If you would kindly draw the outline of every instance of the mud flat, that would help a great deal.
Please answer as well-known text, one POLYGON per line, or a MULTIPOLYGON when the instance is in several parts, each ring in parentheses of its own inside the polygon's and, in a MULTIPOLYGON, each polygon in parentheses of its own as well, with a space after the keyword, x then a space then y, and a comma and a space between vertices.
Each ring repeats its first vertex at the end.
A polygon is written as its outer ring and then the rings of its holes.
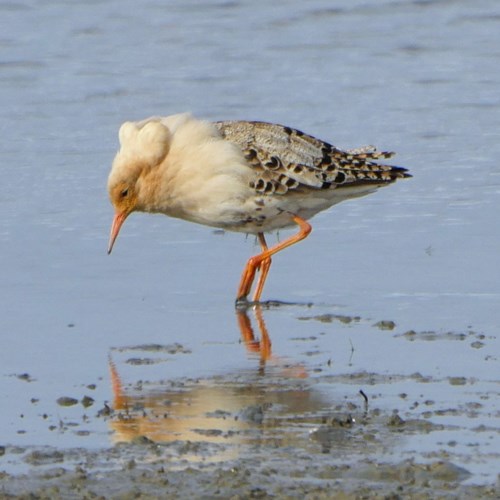
MULTIPOLYGON (((55 432, 79 434, 85 440, 86 432, 99 424, 104 425, 112 445, 102 449, 17 446, 0 447, 0 498, 254 498, 412 498, 419 499, 452 498, 498 498, 500 483, 494 465, 500 463, 500 455, 477 443, 498 439, 498 429, 479 426, 472 429, 460 424, 481 413, 488 405, 460 404, 453 411, 453 423, 446 423, 448 413, 424 395, 413 400, 406 393, 398 393, 393 409, 384 404, 394 383, 430 385, 436 382, 418 375, 407 377, 363 372, 345 375, 321 375, 313 379, 303 378, 298 370, 283 372, 294 367, 281 366, 270 369, 270 378, 224 377, 126 384, 114 379, 115 398, 112 406, 92 407, 93 413, 80 401, 82 419, 63 419, 55 432), (333 386, 338 397, 333 403, 325 389, 333 386), (430 448, 420 444, 430 440, 434 443, 430 448)), ((468 386, 466 380, 457 387, 468 386)))

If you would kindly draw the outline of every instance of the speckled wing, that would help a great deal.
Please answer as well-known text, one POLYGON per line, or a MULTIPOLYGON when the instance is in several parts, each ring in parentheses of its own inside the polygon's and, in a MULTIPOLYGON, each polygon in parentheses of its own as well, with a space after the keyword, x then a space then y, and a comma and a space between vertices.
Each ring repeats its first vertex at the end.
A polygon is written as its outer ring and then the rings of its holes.
POLYGON ((219 130, 223 138, 237 144, 242 150, 249 163, 256 171, 257 175, 253 186, 257 192, 283 194, 291 190, 308 189, 333 189, 340 186, 351 186, 369 183, 382 185, 409 176, 404 168, 381 164, 373 161, 391 157, 394 153, 386 152, 377 152, 372 146, 349 151, 344 151, 293 128, 264 122, 252 121, 221 121, 213 123, 219 130))

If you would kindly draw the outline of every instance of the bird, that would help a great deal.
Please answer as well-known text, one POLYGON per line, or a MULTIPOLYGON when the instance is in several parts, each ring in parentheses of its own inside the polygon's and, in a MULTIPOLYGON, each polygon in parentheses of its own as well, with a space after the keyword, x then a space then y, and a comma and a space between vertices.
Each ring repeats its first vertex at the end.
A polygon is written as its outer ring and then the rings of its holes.
POLYGON ((248 260, 242 274, 236 297, 236 303, 259 303, 274 255, 307 237, 312 229, 308 219, 340 202, 366 195, 397 180, 411 176, 406 168, 379 162, 393 156, 394 152, 380 151, 372 146, 343 150, 294 128, 264 121, 209 121, 197 118, 190 113, 181 113, 168 116, 155 116, 139 121, 126 121, 119 129, 119 149, 113 161, 107 184, 110 199, 115 211, 109 238, 108 255, 112 250, 123 223, 132 212, 157 213, 224 230, 256 235, 262 251, 248 260), (297 233, 269 247, 264 234, 296 226, 297 233), (248 300, 257 272, 259 275, 252 302, 248 300))

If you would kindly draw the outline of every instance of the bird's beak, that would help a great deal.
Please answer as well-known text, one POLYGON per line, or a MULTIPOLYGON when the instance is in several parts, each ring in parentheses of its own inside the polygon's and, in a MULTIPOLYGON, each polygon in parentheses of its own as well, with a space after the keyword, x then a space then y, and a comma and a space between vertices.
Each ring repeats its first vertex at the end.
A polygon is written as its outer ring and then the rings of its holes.
POLYGON ((112 250, 115 241, 119 233, 121 227, 128 215, 128 213, 124 212, 116 212, 112 223, 109 241, 108 248, 108 254, 110 254, 112 250))

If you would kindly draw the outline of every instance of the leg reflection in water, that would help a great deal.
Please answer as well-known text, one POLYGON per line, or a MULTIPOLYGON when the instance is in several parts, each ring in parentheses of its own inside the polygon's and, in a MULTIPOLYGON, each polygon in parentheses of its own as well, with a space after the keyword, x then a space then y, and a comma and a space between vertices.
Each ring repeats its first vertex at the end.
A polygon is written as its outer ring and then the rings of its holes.
POLYGON ((260 354, 260 365, 261 369, 264 369, 266 362, 271 359, 271 341, 263 317, 261 307, 257 305, 253 308, 258 327, 260 334, 260 340, 255 336, 249 316, 247 314, 246 310, 238 310, 236 312, 242 340, 250 353, 260 354))
MULTIPOLYGON (((215 443, 244 442, 249 438, 245 434, 254 423, 248 420, 248 415, 257 409, 264 415, 273 411, 294 413, 317 405, 317 400, 307 385, 297 384, 293 380, 308 377, 303 365, 272 354, 270 338, 260 306, 253 306, 253 318, 244 311, 237 311, 237 323, 242 341, 248 353, 258 360, 258 377, 253 370, 244 370, 220 376, 196 379, 182 377, 143 382, 134 385, 123 382, 119 370, 120 364, 109 358, 109 363, 113 400, 111 407, 106 407, 109 424, 114 442, 128 442, 141 437, 157 442, 186 441, 195 442, 199 441, 215 443)), ((130 349, 136 350, 133 345, 130 349)))

